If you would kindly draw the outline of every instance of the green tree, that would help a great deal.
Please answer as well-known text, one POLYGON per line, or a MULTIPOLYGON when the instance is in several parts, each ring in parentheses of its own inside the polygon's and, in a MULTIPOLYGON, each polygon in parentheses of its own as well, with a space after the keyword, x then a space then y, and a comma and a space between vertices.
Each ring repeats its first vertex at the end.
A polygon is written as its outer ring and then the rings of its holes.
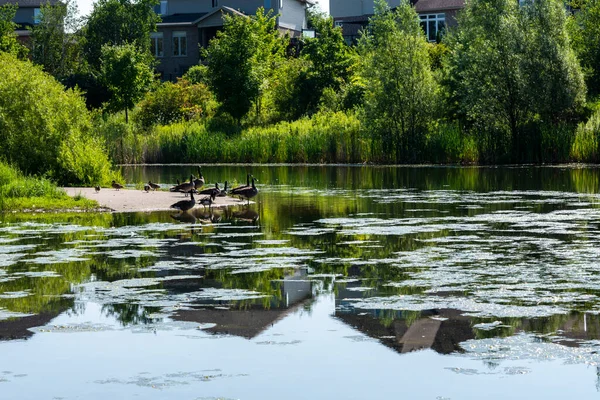
POLYGON ((375 4, 375 14, 370 20, 367 30, 359 40, 358 49, 360 60, 360 69, 359 74, 365 88, 365 100, 363 118, 366 125, 382 143, 383 148, 389 149, 390 156, 394 157, 396 162, 413 162, 422 143, 428 123, 431 119, 438 88, 431 71, 427 45, 417 14, 407 1, 403 1, 395 11, 391 11, 385 0, 377 0, 375 4))
POLYGON ((95 70, 99 70, 103 45, 121 45, 132 42, 140 53, 150 53, 150 33, 156 30, 156 23, 160 22, 160 18, 153 10, 153 6, 157 4, 158 0, 100 0, 94 4, 94 8, 83 30, 85 56, 90 66, 95 70))
POLYGON ((23 59, 27 54, 27 48, 19 43, 16 36, 15 31, 17 24, 13 22, 18 6, 15 4, 6 4, 0 6, 0 52, 7 52, 15 55, 23 59))
POLYGON ((154 78, 152 66, 154 60, 152 56, 147 53, 140 52, 134 45, 126 44, 125 45, 113 46, 106 45, 102 47, 101 66, 101 73, 104 81, 112 95, 109 105, 112 110, 125 110, 126 122, 128 122, 128 110, 133 108, 138 100, 141 98, 148 89, 154 78))
POLYGON ((446 74, 451 96, 451 104, 455 105, 459 116, 482 135, 482 140, 489 143, 489 149, 496 154, 508 148, 513 161, 518 162, 531 155, 531 146, 540 144, 539 138, 534 137, 537 128, 531 131, 532 124, 539 127, 539 122, 552 122, 575 111, 584 101, 584 88, 581 71, 570 45, 562 3, 558 0, 530 3, 521 7, 513 0, 475 0, 468 3, 459 17, 459 28, 449 34, 448 43, 451 50, 448 59, 446 74))
POLYGON ((567 118, 581 108, 585 102, 585 95, 586 89, 582 70, 571 44, 568 32, 566 10, 562 1, 552 0, 532 1, 521 9, 525 15, 527 43, 525 61, 525 67, 528 78, 528 93, 532 101, 535 112, 548 122, 554 122, 567 118))
POLYGON ((250 110, 254 103, 257 108, 257 115, 260 115, 260 97, 269 86, 278 61, 282 59, 284 52, 284 39, 276 29, 276 17, 270 12, 266 14, 261 6, 255 16, 248 17, 236 15, 224 15, 224 27, 211 42, 205 53, 209 73, 210 85, 220 103, 220 110, 228 113, 240 124, 242 119, 250 110))
POLYGON ((310 66, 302 77, 300 94, 302 103, 300 113, 315 113, 324 91, 328 88, 338 93, 350 78, 349 68, 351 64, 350 51, 344 40, 341 27, 335 27, 332 18, 321 12, 311 11, 309 15, 309 23, 316 33, 315 38, 307 38, 302 53, 302 58, 310 62, 310 66))
POLYGON ((90 115, 81 96, 77 91, 67 90, 50 75, 42 71, 41 67, 35 65, 28 61, 20 61, 13 55, 6 53, 0 53, 0 158, 4 159, 28 174, 46 175, 62 184, 96 184, 109 183, 112 174, 110 165, 102 142, 92 134, 92 127, 90 115))
POLYGON ((574 47, 580 61, 585 74, 589 95, 596 96, 600 95, 600 0, 581 0, 579 1, 572 1, 571 5, 580 9, 570 19, 569 23, 571 38, 574 47))
POLYGON ((77 17, 77 4, 71 0, 64 3, 56 3, 55 5, 43 4, 40 10, 39 23, 33 26, 31 30, 32 47, 31 58, 37 64, 42 65, 45 71, 60 79, 73 74, 82 69, 83 60, 80 41, 76 34, 81 26, 81 19, 77 17))

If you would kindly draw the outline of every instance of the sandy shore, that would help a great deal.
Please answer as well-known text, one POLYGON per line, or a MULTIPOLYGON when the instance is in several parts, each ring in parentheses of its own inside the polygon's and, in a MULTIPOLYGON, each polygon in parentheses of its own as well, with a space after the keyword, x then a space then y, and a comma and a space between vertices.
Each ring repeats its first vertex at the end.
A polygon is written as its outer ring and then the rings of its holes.
MULTIPOLYGON (((188 198, 182 193, 163 191, 152 191, 148 192, 137 190, 124 189, 118 190, 106 188, 102 188, 97 194, 94 188, 78 187, 67 187, 63 189, 71 196, 81 195, 89 199, 96 200, 102 207, 110 209, 116 212, 137 212, 160 211, 170 210, 170 205, 180 200, 188 198)), ((246 201, 242 201, 231 197, 217 197, 212 207, 225 207, 246 204, 246 201)), ((205 196, 194 196, 197 200, 205 196)), ((203 208, 203 206, 196 205, 196 207, 203 208)))

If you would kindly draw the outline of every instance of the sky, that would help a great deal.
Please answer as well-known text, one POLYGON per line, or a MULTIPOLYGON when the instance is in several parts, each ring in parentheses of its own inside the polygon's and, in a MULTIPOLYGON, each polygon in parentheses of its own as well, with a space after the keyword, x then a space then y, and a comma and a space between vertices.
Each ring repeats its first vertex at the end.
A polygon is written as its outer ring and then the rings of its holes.
MULTIPOLYGON (((83 16, 88 15, 91 11, 93 7, 94 0, 76 0, 78 6, 79 12, 80 15, 83 16)), ((329 0, 317 0, 322 10, 326 12, 329 12, 329 0)))

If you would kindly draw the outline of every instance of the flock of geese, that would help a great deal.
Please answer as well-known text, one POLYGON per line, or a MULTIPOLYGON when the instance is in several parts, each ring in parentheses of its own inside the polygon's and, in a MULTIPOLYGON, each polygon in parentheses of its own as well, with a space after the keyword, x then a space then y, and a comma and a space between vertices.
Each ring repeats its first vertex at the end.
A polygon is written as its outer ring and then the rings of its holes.
MULTIPOLYGON (((189 199, 179 201, 171 205, 170 208, 186 212, 194 208, 196 204, 211 207, 217 197, 224 197, 228 195, 237 197, 248 200, 248 205, 250 200, 258 194, 258 190, 255 185, 256 180, 251 174, 247 174, 247 178, 246 185, 238 186, 228 191, 228 183, 226 180, 222 190, 216 182, 214 187, 201 190, 205 184, 205 180, 200 167, 198 167, 198 178, 191 174, 188 182, 179 183, 179 179, 176 185, 170 188, 170 192, 182 192, 187 197, 189 193, 189 199), (200 199, 197 202, 193 194, 206 196, 200 199)), ((150 181, 144 187, 145 192, 162 188, 157 184, 150 181)), ((111 186, 116 190, 124 189, 124 186, 113 180, 111 186)), ((100 186, 95 187, 96 192, 100 191, 100 186)))

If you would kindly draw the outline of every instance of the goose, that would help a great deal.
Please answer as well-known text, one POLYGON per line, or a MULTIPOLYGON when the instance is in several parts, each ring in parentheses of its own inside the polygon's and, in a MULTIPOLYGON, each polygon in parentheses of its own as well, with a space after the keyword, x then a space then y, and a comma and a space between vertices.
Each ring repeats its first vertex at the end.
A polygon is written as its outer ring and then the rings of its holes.
POLYGON ((218 183, 215 183, 215 187, 213 188, 206 189, 199 192, 197 193, 202 195, 217 196, 219 195, 220 191, 218 183))
POLYGON ((101 189, 100 186, 95 186, 95 191, 97 194, 100 190, 101 189))
POLYGON ((214 193, 213 193, 208 196, 201 199, 199 203, 200 204, 204 206, 205 209, 208 204, 208 206, 210 211, 211 206, 213 203, 215 199, 216 194, 214 193))
POLYGON ((114 189, 119 190, 123 188, 124 188, 124 186, 118 183, 117 183, 113 180, 111 185, 114 189))
POLYGON ((176 209, 185 212, 192 209, 195 206, 196 202, 193 196, 193 192, 191 190, 190 193, 190 199, 188 200, 182 200, 175 203, 170 206, 170 208, 176 209))
POLYGON ((144 190, 147 192, 149 192, 151 189, 149 185, 144 185, 144 190))
POLYGON ((223 197, 227 196, 228 185, 228 181, 225 181, 224 185, 224 189, 220 191, 217 195, 217 197, 223 197))
MULTIPOLYGON (((252 185, 249 187, 238 189, 235 194, 236 195, 240 196, 247 199, 249 205, 249 199, 256 196, 258 194, 258 190, 255 185, 255 179, 256 178, 252 177, 252 185)), ((233 190, 232 193, 233 195, 233 190)))
POLYGON ((194 190, 193 175, 190 176, 190 181, 179 184, 171 188, 170 189, 171 192, 183 192, 187 197, 187 193, 188 193, 194 190))
POLYGON ((251 174, 247 174, 247 183, 246 185, 238 186, 232 189, 231 192, 232 195, 236 195, 236 191, 243 189, 247 187, 250 187, 250 178, 253 177, 251 174))
POLYGON ((148 184, 153 191, 161 188, 161 186, 157 184, 153 183, 150 181, 149 180, 148 184))
POLYGON ((195 189, 199 189, 205 184, 205 180, 201 171, 201 169, 199 165, 198 167, 198 171, 199 177, 194 180, 194 183, 195 189))

